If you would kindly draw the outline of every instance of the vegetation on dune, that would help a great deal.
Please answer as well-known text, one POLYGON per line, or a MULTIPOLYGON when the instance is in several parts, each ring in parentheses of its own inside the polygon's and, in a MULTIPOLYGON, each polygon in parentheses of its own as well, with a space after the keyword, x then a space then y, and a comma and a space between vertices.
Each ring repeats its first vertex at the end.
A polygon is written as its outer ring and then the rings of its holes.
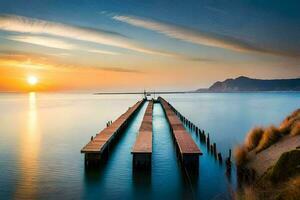
POLYGON ((300 175, 291 178, 284 182, 280 182, 279 184, 267 184, 266 182, 264 187, 260 186, 257 186, 249 185, 243 188, 243 190, 236 193, 233 199, 238 200, 263 200, 261 199, 268 200, 299 200, 300 194, 300 175))
MULTIPOLYGON (((234 199, 241 200, 257 200, 261 199, 274 200, 300 200, 300 145, 295 149, 281 154, 276 163, 265 172, 262 176, 251 179, 250 185, 243 186, 235 195, 234 199)), ((261 127, 255 127, 248 133, 243 145, 237 146, 234 152, 235 161, 238 169, 246 179, 251 178, 252 170, 247 168, 247 162, 257 154, 273 145, 284 137, 300 136, 300 109, 297 109, 283 120, 279 127, 271 126, 265 128, 261 127)))
POLYGON ((292 137, 293 136, 300 135, 300 121, 298 121, 298 122, 294 124, 292 129, 291 132, 292 137))
POLYGON ((294 126, 300 122, 300 109, 298 109, 284 119, 282 123, 280 124, 279 129, 281 133, 285 134, 289 134, 292 130, 294 126))
POLYGON ((237 166, 241 166, 245 164, 247 162, 248 158, 248 152, 245 146, 241 145, 239 145, 239 146, 235 148, 234 153, 235 161, 237 166))
POLYGON ((278 160, 274 166, 266 172, 265 177, 273 182, 281 181, 296 174, 300 174, 300 167, 299 169, 300 163, 300 150, 296 149, 291 151, 283 153, 278 160))
POLYGON ((255 182, 253 184, 245 186, 235 194, 235 200, 258 200, 262 199, 273 200, 299 200, 300 194, 300 167, 299 169, 300 161, 300 150, 296 149, 291 151, 283 153, 275 164, 275 165, 268 169, 266 173, 255 182))
POLYGON ((278 141, 281 137, 281 133, 275 126, 271 126, 264 130, 264 131, 260 141, 259 141, 258 145, 255 149, 256 153, 257 153, 267 148, 278 141))
POLYGON ((300 174, 298 177, 292 178, 283 185, 283 187, 279 193, 276 197, 276 200, 299 200, 300 196, 300 174))
POLYGON ((247 147, 248 151, 250 151, 257 147, 257 146, 259 143, 263 135, 264 131, 265 130, 261 127, 256 127, 252 129, 247 135, 245 142, 245 146, 247 147))
POLYGON ((295 136, 300 135, 300 109, 298 109, 292 113, 284 119, 278 128, 273 125, 266 128, 260 127, 256 127, 251 130, 248 134, 243 145, 236 147, 235 152, 235 156, 236 164, 241 166, 246 163, 248 155, 247 156, 248 152, 253 151, 256 153, 258 153, 274 144, 284 136, 288 135, 291 136, 295 136))

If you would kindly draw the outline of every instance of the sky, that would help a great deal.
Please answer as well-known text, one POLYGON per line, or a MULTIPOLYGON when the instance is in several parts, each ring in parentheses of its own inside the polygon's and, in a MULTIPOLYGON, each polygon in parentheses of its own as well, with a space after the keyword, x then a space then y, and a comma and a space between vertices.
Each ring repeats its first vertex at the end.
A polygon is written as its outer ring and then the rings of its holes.
POLYGON ((300 77, 300 1, 285 1, 275 0, 271 1, 259 0, 232 1, 224 0, 112 0, 68 0, 0 0, 0 92, 45 91, 86 91, 91 92, 159 90, 165 91, 176 90, 191 90, 208 87, 216 81, 243 76, 268 79, 300 77), (28 76, 34 76, 39 80, 35 86, 27 83, 28 76))

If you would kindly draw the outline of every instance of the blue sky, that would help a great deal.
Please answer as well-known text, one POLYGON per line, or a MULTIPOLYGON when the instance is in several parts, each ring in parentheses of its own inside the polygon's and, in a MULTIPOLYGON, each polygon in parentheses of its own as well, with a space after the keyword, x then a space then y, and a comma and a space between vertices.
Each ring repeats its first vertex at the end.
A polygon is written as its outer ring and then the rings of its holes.
MULTIPOLYGON (((26 1, 0 1, 0 38, 2 55, 17 53, 26 55, 33 63, 38 56, 55 55, 50 58, 48 64, 59 66, 76 65, 76 69, 81 68, 85 70, 87 65, 99 71, 112 71, 120 73, 143 72, 135 75, 135 80, 144 81, 143 87, 151 87, 151 78, 162 79, 168 74, 172 75, 173 79, 162 80, 152 87, 190 89, 200 87, 206 87, 217 80, 243 75, 260 78, 280 78, 299 77, 300 73, 299 59, 300 53, 300 1, 201 1, 197 0, 181 1, 176 0, 152 1, 117 0, 103 1, 53 1, 26 1), (194 79, 199 76, 199 80, 194 79)), ((102 83, 87 84, 84 88, 99 89, 104 87, 102 83)), ((105 87, 117 90, 117 85, 106 83, 105 87)), ((126 87, 137 89, 129 83, 126 87)))

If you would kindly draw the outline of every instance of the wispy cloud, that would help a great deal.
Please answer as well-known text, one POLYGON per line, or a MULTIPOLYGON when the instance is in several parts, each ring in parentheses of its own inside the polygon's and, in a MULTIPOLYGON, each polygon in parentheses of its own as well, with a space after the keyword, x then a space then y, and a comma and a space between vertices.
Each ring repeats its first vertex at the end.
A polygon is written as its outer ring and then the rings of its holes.
POLYGON ((203 45, 207 46, 220 48, 234 51, 243 52, 256 52, 288 56, 296 56, 300 54, 298 53, 294 54, 289 52, 283 52, 279 50, 269 49, 262 48, 256 45, 254 45, 242 40, 231 36, 223 35, 219 33, 209 33, 192 29, 158 21, 151 20, 132 16, 116 15, 111 18, 119 21, 135 26, 143 28, 157 32, 165 35, 171 38, 177 39, 199 45, 203 45))
POLYGON ((75 63, 58 60, 57 61, 56 56, 51 56, 44 54, 30 53, 18 51, 0 51, 0 67, 4 66, 5 67, 14 67, 30 69, 47 70, 67 71, 72 70, 89 70, 106 71, 122 73, 142 73, 142 71, 131 68, 118 67, 110 66, 105 66, 85 65, 75 64, 75 63))
POLYGON ((16 36, 9 36, 5 38, 11 40, 15 41, 28 43, 43 46, 53 48, 69 50, 75 48, 75 45, 71 44, 59 39, 51 38, 43 36, 37 36, 23 35, 20 35, 16 36))
POLYGON ((128 73, 143 73, 143 71, 139 70, 126 68, 116 67, 109 67, 107 68, 100 68, 104 71, 111 71, 115 72, 128 73))
POLYGON ((101 50, 93 49, 88 49, 90 50, 86 50, 89 52, 98 54, 111 55, 119 55, 119 53, 110 51, 101 50))
MULTIPOLYGON (((68 50, 80 50, 92 53, 102 54, 109 55, 118 55, 119 53, 111 51, 102 50, 96 49, 90 49, 78 46, 79 45, 72 44, 63 40, 54 38, 47 36, 26 35, 25 35, 12 35, 14 36, 9 36, 5 38, 10 40, 27 43, 41 46, 53 48, 68 50)), ((57 54, 57 56, 64 56, 69 55, 71 54, 65 53, 59 53, 61 54, 57 54)))
POLYGON ((20 16, 12 15, 0 15, 0 30, 16 32, 20 33, 41 34, 63 37, 73 39, 101 44, 122 48, 127 49, 138 52, 149 54, 164 56, 173 56, 172 53, 157 50, 144 47, 134 41, 123 35, 116 32, 106 31, 107 30, 96 29, 59 23, 42 20, 20 16))

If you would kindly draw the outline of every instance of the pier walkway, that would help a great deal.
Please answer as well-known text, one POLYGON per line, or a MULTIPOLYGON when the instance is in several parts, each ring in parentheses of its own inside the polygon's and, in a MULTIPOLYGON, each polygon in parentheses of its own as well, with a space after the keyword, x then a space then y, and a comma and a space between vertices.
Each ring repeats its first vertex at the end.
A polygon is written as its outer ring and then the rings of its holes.
POLYGON ((186 130, 184 126, 174 111, 171 106, 167 101, 160 97, 158 99, 162 106, 166 115, 166 117, 170 126, 171 131, 173 135, 174 142, 176 143, 177 151, 179 158, 183 165, 189 169, 191 168, 194 169, 198 169, 199 165, 199 155, 203 155, 202 154, 199 148, 190 135, 186 130))
POLYGON ((133 158, 133 167, 136 168, 151 168, 152 147, 152 123, 153 119, 152 115, 153 111, 153 101, 150 101, 146 109, 143 120, 141 124, 137 138, 132 150, 133 158))
POLYGON ((107 127, 93 137, 90 142, 89 142, 81 149, 81 153, 85 153, 85 163, 86 165, 93 164, 98 164, 100 160, 104 157, 105 159, 108 155, 109 149, 112 143, 122 130, 125 128, 129 121, 132 117, 141 107, 145 101, 146 100, 141 100, 136 103, 107 127))

